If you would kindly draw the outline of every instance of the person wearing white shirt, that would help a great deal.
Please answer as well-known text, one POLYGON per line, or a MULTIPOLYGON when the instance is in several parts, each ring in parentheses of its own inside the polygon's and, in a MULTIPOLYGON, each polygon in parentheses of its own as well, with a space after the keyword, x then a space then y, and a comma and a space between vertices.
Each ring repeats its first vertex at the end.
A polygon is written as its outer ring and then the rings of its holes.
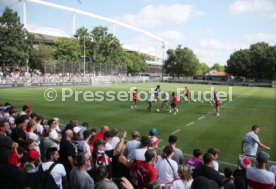
MULTIPOLYGON (((50 172, 53 177, 55 181, 55 182, 60 189, 67 188, 68 188, 68 184, 66 176, 66 172, 64 167, 62 164, 58 163, 57 163, 51 171, 52 172, 50 172)), ((57 148, 53 147, 51 148, 49 148, 46 153, 47 162, 43 163, 42 164, 41 166, 44 171, 48 169, 53 163, 58 161, 59 157, 59 153, 57 148)))
POLYGON ((124 152, 127 157, 128 161, 131 162, 133 161, 134 151, 140 147, 140 143, 139 139, 140 137, 140 133, 137 131, 133 131, 131 135, 132 135, 132 140, 131 140, 126 143, 125 152, 124 152))
POLYGON ((120 141, 119 137, 117 136, 118 132, 118 129, 115 128, 111 130, 111 132, 113 136, 111 140, 111 141, 108 142, 112 147, 114 150, 116 146, 120 141))
POLYGON ((242 149, 242 152, 246 154, 244 155, 255 157, 259 146, 265 149, 270 150, 270 147, 267 146, 261 142, 257 134, 258 134, 259 130, 259 126, 255 125, 252 126, 252 131, 248 132, 245 136, 243 140, 241 145, 242 149))
POLYGON ((161 158, 159 158, 155 166, 155 167, 157 171, 158 178, 158 182, 161 184, 165 184, 169 182, 173 182, 174 180, 179 178, 178 173, 178 166, 176 162, 177 161, 172 160, 173 152, 173 148, 170 146, 166 146, 163 150, 163 152, 161 158))
POLYGON ((150 140, 148 136, 142 136, 141 138, 140 145, 141 145, 139 149, 134 150, 133 157, 133 161, 145 161, 145 153, 149 147, 150 143, 150 140))
POLYGON ((36 149, 39 153, 40 155, 40 149, 39 145, 40 143, 40 139, 38 135, 33 132, 36 130, 36 123, 34 121, 30 121, 27 125, 27 128, 26 139, 29 140, 31 139, 34 140, 35 144, 34 149, 35 147, 35 151, 36 149))
POLYGON ((275 175, 271 172, 267 171, 266 168, 267 162, 270 156, 268 153, 261 151, 257 153, 256 157, 257 163, 256 162, 256 167, 251 167, 247 169, 246 176, 248 187, 248 189, 257 189, 270 188, 272 189, 275 185, 275 175))

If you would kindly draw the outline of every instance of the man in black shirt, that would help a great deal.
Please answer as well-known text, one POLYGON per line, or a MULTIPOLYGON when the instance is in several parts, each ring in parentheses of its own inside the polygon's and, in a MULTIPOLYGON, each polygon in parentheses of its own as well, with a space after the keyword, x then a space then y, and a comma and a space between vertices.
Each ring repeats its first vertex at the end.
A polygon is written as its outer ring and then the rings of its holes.
POLYGON ((62 163, 64 165, 67 175, 70 175, 70 172, 73 166, 73 161, 75 157, 74 149, 72 144, 71 141, 73 137, 73 131, 69 129, 65 131, 65 138, 61 140, 60 147, 60 163, 62 163))
POLYGON ((6 136, 6 132, 8 131, 9 127, 9 123, 7 121, 1 120, 0 121, 0 164, 2 164, 7 163, 11 152, 12 151, 13 143, 12 139, 10 137, 6 136))
POLYGON ((212 167, 213 155, 209 153, 205 153, 203 157, 204 165, 195 169, 194 168, 193 174, 193 178, 196 178, 200 176, 203 176, 211 180, 215 181, 218 185, 220 189, 223 189, 223 182, 221 177, 219 173, 220 172, 215 171, 212 167))

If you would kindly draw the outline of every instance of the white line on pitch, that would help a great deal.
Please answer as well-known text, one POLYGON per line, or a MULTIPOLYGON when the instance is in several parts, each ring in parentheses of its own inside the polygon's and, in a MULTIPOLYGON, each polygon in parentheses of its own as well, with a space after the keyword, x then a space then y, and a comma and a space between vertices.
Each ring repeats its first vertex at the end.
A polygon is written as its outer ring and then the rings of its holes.
POLYGON ((197 119, 199 120, 206 118, 204 117, 206 116, 202 116, 197 119))
POLYGON ((189 123, 185 126, 190 126, 195 123, 193 121, 189 123))
POLYGON ((180 129, 178 129, 176 130, 169 135, 173 135, 179 132, 180 131, 182 130, 180 129))

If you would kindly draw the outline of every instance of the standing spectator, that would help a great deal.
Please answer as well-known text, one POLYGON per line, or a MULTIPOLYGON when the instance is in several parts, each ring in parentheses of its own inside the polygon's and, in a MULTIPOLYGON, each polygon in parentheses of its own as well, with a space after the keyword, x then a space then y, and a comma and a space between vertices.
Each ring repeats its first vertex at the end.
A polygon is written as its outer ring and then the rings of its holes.
POLYGON ((86 170, 87 167, 91 158, 87 154, 81 153, 77 156, 76 160, 77 166, 72 169, 70 173, 70 187, 73 189, 93 189, 94 187, 94 181, 89 175, 86 170))
POLYGON ((141 141, 140 148, 135 150, 134 151, 133 156, 133 160, 136 161, 145 161, 145 153, 149 147, 150 141, 149 137, 145 136, 143 136, 141 137, 141 141))
POLYGON ((193 180, 192 176, 191 171, 187 166, 183 165, 179 165, 178 170, 178 174, 180 178, 181 179, 178 179, 169 184, 169 188, 172 189, 190 189, 190 188, 192 184, 193 180))
POLYGON ((131 137, 132 135, 132 140, 128 141, 126 144, 125 152, 124 152, 126 155, 129 162, 132 162, 133 160, 133 158, 134 150, 138 149, 140 147, 140 143, 139 139, 140 137, 140 133, 137 131, 132 131, 131 137))
POLYGON ((41 116, 37 116, 36 127, 36 133, 40 136, 44 135, 43 134, 44 127, 43 124, 43 117, 41 116))
POLYGON ((92 153, 90 149, 89 142, 92 136, 92 132, 88 130, 85 130, 83 133, 84 140, 80 142, 80 144, 78 146, 79 151, 80 151, 86 154, 91 158, 92 158, 92 153))
POLYGON ((118 129, 114 128, 111 130, 112 136, 112 140, 108 143, 112 146, 113 150, 120 141, 119 137, 117 136, 118 134, 118 129))
POLYGON ((163 150, 163 152, 161 158, 159 159, 158 160, 155 167, 156 167, 157 172, 158 176, 158 182, 162 184, 164 184, 168 182, 172 182, 174 179, 178 179, 178 172, 177 174, 178 167, 177 163, 173 160, 172 161, 173 152, 173 148, 170 146, 166 146, 163 150))
POLYGON ((29 121, 27 125, 27 129, 26 138, 28 140, 33 139, 35 143, 35 150, 37 150, 40 154, 40 147, 39 149, 40 140, 38 135, 33 132, 36 130, 36 123, 33 121, 29 121))
POLYGON ((23 105, 22 110, 19 114, 19 116, 26 115, 30 115, 32 113, 32 109, 31 105, 25 104, 27 105, 23 105))
POLYGON ((103 125, 102 127, 101 125, 101 131, 96 133, 93 138, 92 143, 93 145, 95 141, 98 140, 102 140, 103 142, 104 138, 104 133, 107 131, 109 131, 109 127, 107 125, 103 125))
POLYGON ((257 160, 256 169, 255 167, 251 167, 247 169, 246 175, 248 187, 248 189, 272 189, 275 185, 275 176, 273 173, 266 170, 267 162, 270 156, 268 153, 261 151, 257 153, 256 160, 257 160))
POLYGON ((25 132, 26 130, 26 126, 28 122, 28 116, 24 115, 23 115, 19 117, 15 120, 16 126, 17 127, 13 129, 11 134, 11 138, 12 138, 14 142, 18 143, 19 145, 20 146, 24 148, 26 147, 26 136, 25 132))
POLYGON ((223 181, 224 189, 234 189, 234 183, 231 177, 232 175, 232 170, 228 167, 227 166, 224 170, 224 177, 223 181))
POLYGON ((204 153, 202 153, 201 149, 196 148, 196 149, 193 150, 193 157, 189 157, 185 162, 185 164, 189 167, 192 172, 193 172, 194 169, 203 165, 203 163, 201 159, 200 160, 200 156, 204 153))
POLYGON ((193 173, 193 177, 194 179, 200 176, 203 176, 210 180, 214 180, 216 182, 220 189, 223 189, 223 182, 221 177, 219 173, 220 172, 215 171, 212 166, 213 164, 213 155, 209 153, 205 153, 203 157, 204 165, 195 169, 194 169, 193 173))
POLYGON ((73 133, 72 130, 69 129, 65 131, 65 138, 63 139, 62 140, 60 144, 60 161, 64 166, 67 174, 68 176, 73 166, 73 161, 75 156, 75 152, 71 141, 73 137, 73 133))
POLYGON ((107 167, 103 166, 99 167, 98 167, 96 171, 96 174, 98 178, 98 181, 95 186, 95 189, 118 189, 117 185, 112 181, 108 179, 108 171, 107 167))
POLYGON ((258 136, 259 128, 259 126, 255 125, 253 125, 252 128, 252 130, 246 134, 242 142, 241 148, 242 146, 242 152, 246 154, 245 155, 253 157, 255 157, 259 146, 268 150, 270 150, 270 147, 267 146, 261 142, 258 136))
POLYGON ((55 182, 60 189, 67 189, 68 187, 68 183, 66 177, 66 173, 65 169, 63 165, 59 163, 56 162, 58 162, 59 158, 59 153, 57 148, 53 147, 54 148, 49 148, 46 153, 46 156, 47 162, 41 164, 43 171, 48 170, 53 163, 56 163, 56 164, 50 173, 53 177, 55 181, 55 182))
POLYGON ((50 130, 49 135, 51 140, 53 140, 58 148, 62 138, 61 136, 57 130, 57 123, 54 119, 50 119, 49 121, 48 119, 48 123, 50 130))
POLYGON ((16 147, 16 145, 14 146, 12 139, 10 137, 6 136, 6 132, 8 131, 9 127, 9 123, 3 120, 0 120, 0 165, 3 164, 7 163, 10 155, 12 151, 13 147, 16 147))
POLYGON ((156 160, 157 156, 156 151, 153 149, 148 149, 145 154, 145 157, 146 161, 142 161, 136 164, 134 171, 137 176, 138 185, 138 189, 142 189, 146 186, 151 182, 157 180, 157 172, 153 165, 153 162, 156 160))
POLYGON ((112 150, 113 148, 110 144, 110 143, 112 140, 113 136, 111 132, 112 131, 106 131, 104 134, 105 149, 108 150, 112 150))
POLYGON ((112 177, 119 178, 124 177, 130 180, 130 172, 131 164, 123 154, 124 148, 124 143, 122 143, 122 147, 120 149, 116 150, 114 150, 114 154, 112 158, 112 177))
POLYGON ((40 152, 41 158, 44 162, 45 159, 47 150, 52 147, 58 147, 49 137, 49 128, 47 128, 43 130, 43 136, 41 137, 40 144, 40 152))
POLYGON ((212 163, 212 168, 213 166, 214 170, 219 171, 219 165, 217 161, 216 160, 218 159, 219 155, 219 150, 214 148, 210 148, 207 150, 209 151, 207 152, 212 154, 214 159, 212 163))
POLYGON ((157 129, 155 128, 151 128, 149 132, 150 143, 150 147, 154 148, 152 149, 157 149, 158 147, 159 139, 156 137, 157 133, 157 129))
POLYGON ((184 159, 182 150, 181 150, 178 148, 176 148, 177 138, 178 137, 174 135, 170 135, 168 141, 170 146, 173 147, 174 151, 174 156, 173 154, 172 159, 176 161, 179 165, 184 163, 184 159))
POLYGON ((23 167, 23 171, 27 173, 34 173, 38 171, 39 157, 39 152, 34 149, 33 149, 28 152, 28 161, 26 162, 25 163, 23 167))

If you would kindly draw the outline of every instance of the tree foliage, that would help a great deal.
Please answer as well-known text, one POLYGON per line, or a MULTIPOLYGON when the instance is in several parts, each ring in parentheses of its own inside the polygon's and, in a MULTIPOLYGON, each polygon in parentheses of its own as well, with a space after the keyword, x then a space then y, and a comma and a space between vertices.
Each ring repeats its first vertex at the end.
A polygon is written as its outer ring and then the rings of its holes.
POLYGON ((223 72, 225 69, 225 67, 217 63, 216 63, 209 69, 214 70, 216 70, 220 72, 223 72))
POLYGON ((17 65, 20 66, 25 66, 31 52, 32 51, 33 35, 29 34, 23 27, 24 26, 20 23, 20 19, 17 14, 17 13, 12 11, 12 9, 6 8, 0 18, 0 61, 2 65, 13 66, 17 65))
POLYGON ((56 59, 56 60, 68 62, 72 62, 76 61, 81 58, 81 53, 79 41, 75 39, 63 38, 59 38, 56 43, 56 49, 54 55, 56 59))
POLYGON ((200 64, 199 65, 199 61, 195 54, 194 55, 193 51, 188 48, 184 47, 183 49, 181 46, 178 46, 175 50, 171 49, 170 48, 167 52, 168 57, 164 65, 164 69, 166 73, 171 75, 174 76, 176 75, 177 77, 184 76, 192 76, 196 74, 200 64))
POLYGON ((269 44, 262 42, 260 43, 252 44, 249 49, 245 49, 234 52, 230 57, 230 58, 227 62, 226 71, 234 76, 241 78, 246 78, 260 80, 275 80, 276 78, 276 46, 269 46, 269 44))

